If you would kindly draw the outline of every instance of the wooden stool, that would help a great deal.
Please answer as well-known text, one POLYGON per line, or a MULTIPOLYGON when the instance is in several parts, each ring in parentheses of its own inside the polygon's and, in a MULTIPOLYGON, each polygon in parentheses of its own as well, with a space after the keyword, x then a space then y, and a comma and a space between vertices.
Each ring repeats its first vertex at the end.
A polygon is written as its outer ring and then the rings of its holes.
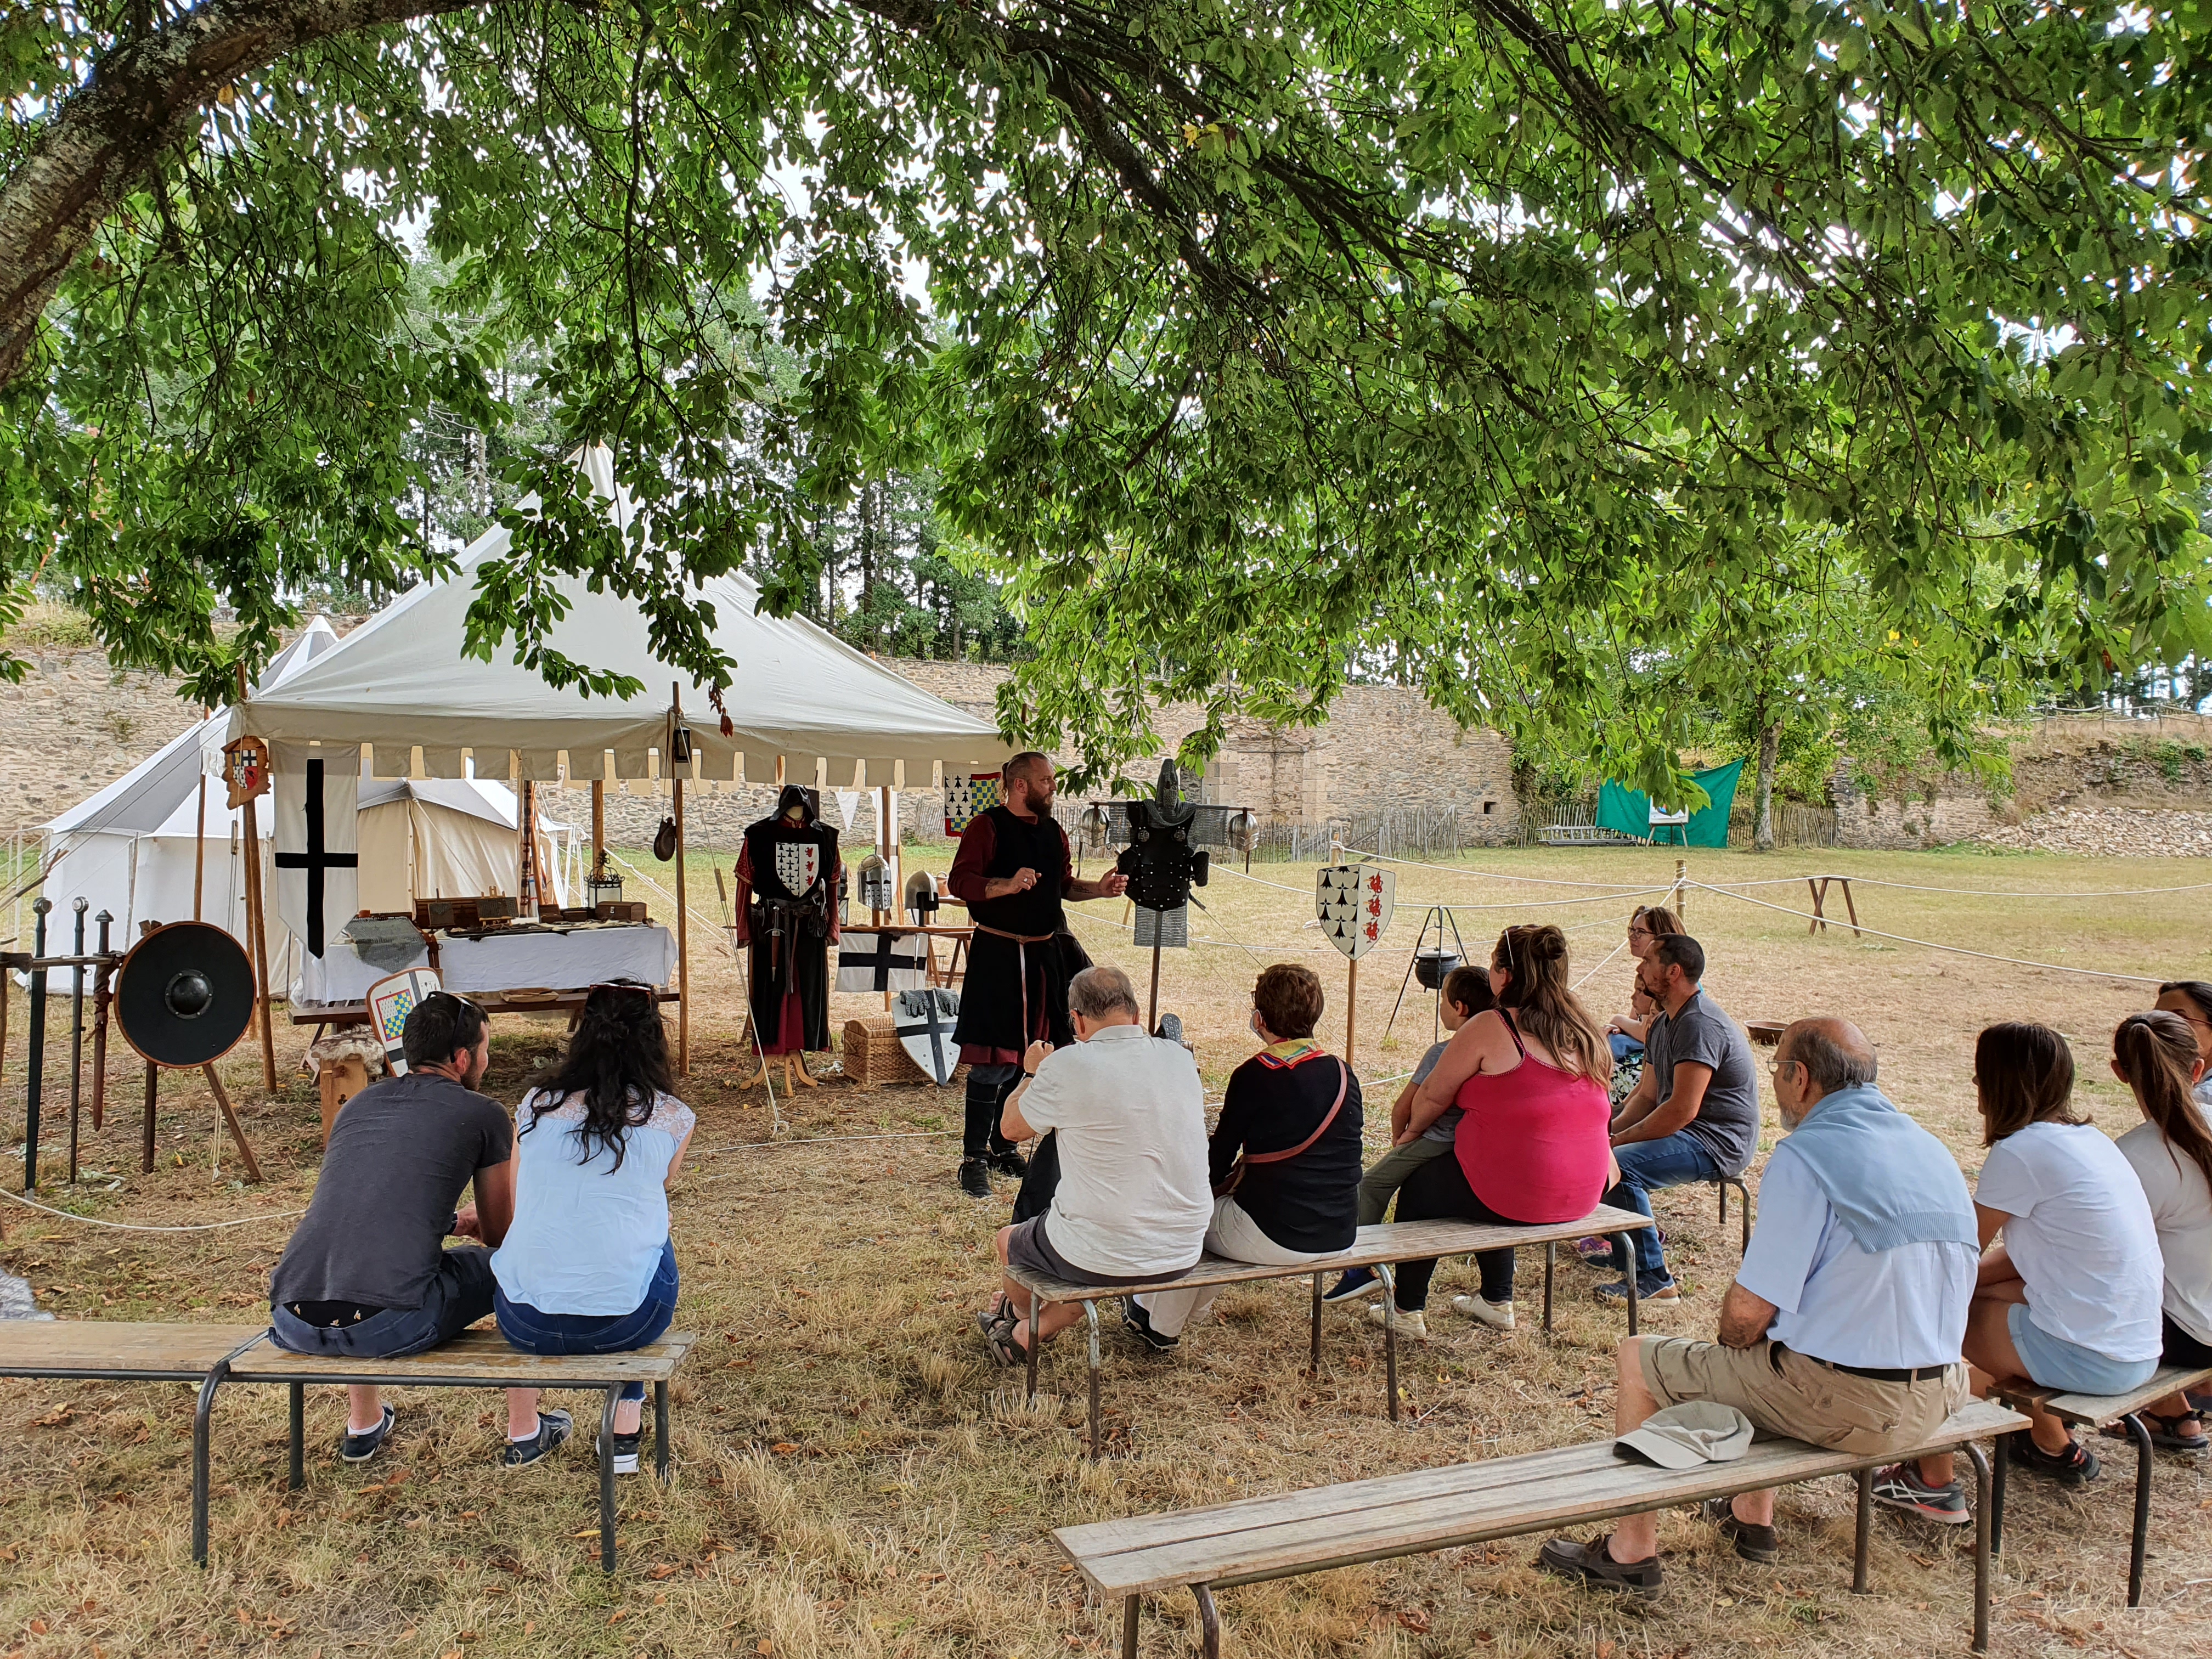
POLYGON ((319 1073, 323 1144, 326 1147, 336 1116, 343 1104, 368 1086, 366 1063, 359 1055, 343 1055, 324 1062, 319 1073))

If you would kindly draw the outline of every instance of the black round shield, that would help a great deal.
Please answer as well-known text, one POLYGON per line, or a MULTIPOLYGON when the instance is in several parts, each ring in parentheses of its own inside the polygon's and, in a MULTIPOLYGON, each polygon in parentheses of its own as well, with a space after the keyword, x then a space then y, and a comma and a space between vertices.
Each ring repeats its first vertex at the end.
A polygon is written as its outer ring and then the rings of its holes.
POLYGON ((138 941, 118 967, 114 992, 115 1017, 125 1042, 143 1059, 171 1069, 198 1066, 225 1055, 245 1035, 252 1016, 255 982, 248 954, 227 931, 206 922, 179 922, 158 928, 138 941))

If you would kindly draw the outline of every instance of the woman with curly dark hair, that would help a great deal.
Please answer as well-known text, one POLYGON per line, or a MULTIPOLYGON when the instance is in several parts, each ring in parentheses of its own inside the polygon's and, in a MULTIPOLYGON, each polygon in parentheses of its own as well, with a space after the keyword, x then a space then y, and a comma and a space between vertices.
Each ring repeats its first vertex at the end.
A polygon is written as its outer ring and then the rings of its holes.
MULTIPOLYGON (((591 988, 565 1056, 542 1075, 520 1104, 514 1159, 517 1189, 515 1218, 491 1264, 497 1283, 495 1308, 501 1332, 514 1346, 538 1354, 601 1354, 634 1350, 657 1341, 671 1324, 679 1287, 665 1199, 696 1122, 693 1112, 674 1096, 665 1031, 651 988, 627 980, 591 988)), ((509 1390, 509 1443, 502 1460, 508 1468, 532 1464, 564 1443, 572 1427, 568 1413, 538 1410, 536 1390, 509 1390)), ((617 1473, 635 1473, 644 1389, 626 1386, 614 1420, 617 1473)))

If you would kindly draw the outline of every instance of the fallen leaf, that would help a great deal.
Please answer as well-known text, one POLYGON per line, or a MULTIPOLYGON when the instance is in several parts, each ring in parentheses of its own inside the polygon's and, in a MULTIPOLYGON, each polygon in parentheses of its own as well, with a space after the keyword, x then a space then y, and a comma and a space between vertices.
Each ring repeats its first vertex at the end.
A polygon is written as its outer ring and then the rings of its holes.
POLYGON ((673 1564, 659 1563, 650 1569, 647 1575, 649 1578, 657 1581, 663 1580, 674 1575, 678 1570, 673 1564))
POLYGON ((1609 1639, 1598 1642, 1595 1650, 1595 1659, 1613 1659, 1616 1650, 1616 1644, 1609 1639))
POLYGON ((34 1619, 29 1621, 28 1629, 32 1634, 41 1636, 48 1632, 48 1624, 42 1619, 34 1619))
POLYGON ((775 1455, 785 1455, 793 1454, 799 1450, 799 1447, 795 1443, 788 1442, 779 1442, 774 1443, 771 1449, 775 1455))
POLYGON ((773 1654, 773 1643, 768 1638, 763 1638, 757 1641, 755 1650, 757 1654, 764 1656, 773 1654))
POLYGON ((31 1419, 32 1425, 44 1427, 62 1425, 70 1419, 76 1413, 73 1405, 64 1404, 47 1415, 31 1419))
POLYGON ((617 1609, 606 1621, 610 1626, 620 1623, 628 1616, 629 1608, 617 1609))
MULTIPOLYGON (((1400 1626, 1415 1633, 1426 1633, 1430 1628, 1430 1617, 1423 1608, 1401 1609, 1396 1615, 1400 1626)), ((1605 1659, 1605 1656, 1601 1653, 1600 1659, 1605 1659)))

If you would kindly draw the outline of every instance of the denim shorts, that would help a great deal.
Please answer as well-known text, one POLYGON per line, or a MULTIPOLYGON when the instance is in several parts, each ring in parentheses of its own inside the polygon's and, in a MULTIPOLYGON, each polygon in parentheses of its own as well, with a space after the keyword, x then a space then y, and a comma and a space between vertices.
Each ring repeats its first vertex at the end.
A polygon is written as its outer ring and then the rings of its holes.
MULTIPOLYGON (((523 1352, 545 1356, 608 1354, 640 1349, 659 1340, 672 1325, 680 1283, 672 1243, 665 1240, 659 1264, 641 1304, 627 1315, 584 1316, 549 1313, 528 1304, 514 1302, 495 1287, 495 1309, 501 1334, 511 1346, 523 1352)), ((622 1389, 624 1399, 642 1399, 643 1383, 629 1383, 622 1389)))
POLYGON ((2136 1361, 2122 1361, 2046 1333, 2031 1321, 2027 1304, 2015 1303, 2008 1309, 2007 1323, 2013 1343, 2032 1381, 2041 1385, 2081 1394, 2107 1395, 2130 1393, 2148 1381, 2160 1363, 2156 1356, 2136 1361))

